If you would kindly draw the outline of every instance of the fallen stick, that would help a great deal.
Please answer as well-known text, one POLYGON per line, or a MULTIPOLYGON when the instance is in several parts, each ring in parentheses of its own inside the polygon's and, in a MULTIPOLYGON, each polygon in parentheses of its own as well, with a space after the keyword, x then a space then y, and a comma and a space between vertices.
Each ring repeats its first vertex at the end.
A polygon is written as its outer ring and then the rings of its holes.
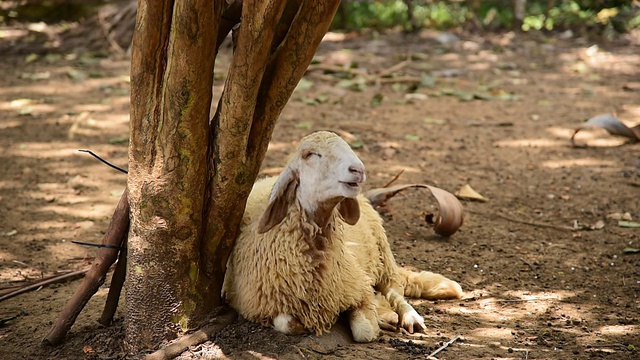
POLYGON ((572 227, 555 225, 537 222, 525 220, 516 219, 499 213, 486 213, 475 211, 470 210, 466 210, 467 212, 479 215, 490 217, 498 217, 511 222, 523 224, 537 227, 541 227, 554 229, 564 231, 570 231, 572 232, 576 230, 572 227))
POLYGON ((205 326, 201 329, 191 334, 184 336, 167 346, 144 357, 144 360, 164 360, 173 359, 188 349, 189 347, 197 345, 209 340, 209 338, 220 331, 236 319, 237 313, 231 309, 227 309, 227 313, 213 319, 211 323, 205 326))
POLYGON ((388 68, 381 71, 376 75, 381 78, 391 76, 392 74, 397 72, 405 67, 411 63, 410 55, 407 60, 402 61, 388 68))
POLYGON ((560 226, 549 224, 543 223, 517 219, 501 214, 497 214, 495 215, 501 218, 512 222, 519 223, 532 226, 549 228, 566 231, 576 231, 573 228, 564 226, 560 226))
POLYGON ((126 189, 115 209, 108 228, 102 240, 102 244, 107 246, 100 248, 100 249, 85 277, 73 296, 66 304, 56 320, 47 336, 43 339, 43 343, 51 345, 56 345, 60 344, 82 310, 92 296, 96 293, 98 289, 104 282, 107 272, 118 256, 119 249, 127 235, 129 226, 129 215, 128 192, 126 189))
POLYGON ((435 358, 435 354, 436 355, 440 352, 445 349, 452 344, 457 340, 460 338, 460 334, 457 334, 457 335, 439 348, 434 351, 430 354, 429 354, 427 358, 435 358))
POLYGON ((403 168, 401 171, 397 173, 394 177, 383 186, 382 187, 382 188, 386 188, 390 186, 403 174, 405 170, 403 168))
POLYGON ((107 298, 103 312, 98 322, 105 326, 109 326, 113 320, 118 304, 120 296, 126 276, 126 266, 127 258, 126 260, 127 251, 126 246, 127 242, 125 238, 122 244, 122 248, 120 251, 111 282, 107 298))
POLYGON ((60 275, 56 275, 36 282, 29 285, 23 286, 20 288, 0 297, 0 302, 24 293, 32 291, 45 286, 70 280, 78 278, 82 276, 87 272, 89 268, 84 269, 60 275))

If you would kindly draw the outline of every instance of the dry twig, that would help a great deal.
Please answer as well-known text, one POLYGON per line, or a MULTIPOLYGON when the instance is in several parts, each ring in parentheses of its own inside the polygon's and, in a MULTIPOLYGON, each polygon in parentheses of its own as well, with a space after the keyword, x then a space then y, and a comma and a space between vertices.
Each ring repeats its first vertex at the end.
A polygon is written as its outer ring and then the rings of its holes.
POLYGON ((193 333, 182 337, 169 345, 144 357, 145 360, 160 360, 173 359, 192 346, 195 346, 205 342, 213 335, 219 332, 236 319, 237 315, 238 314, 229 308, 227 313, 216 318, 208 325, 193 333))
POLYGON ((385 188, 386 188, 390 186, 404 173, 404 169, 403 169, 397 174, 389 181, 382 187, 385 188))
POLYGON ((436 355, 440 352, 445 349, 452 344, 457 340, 460 338, 460 334, 458 334, 455 336, 450 340, 439 348, 434 351, 430 354, 428 355, 427 359, 435 358, 435 354, 436 355))
POLYGON ((128 233, 129 225, 129 215, 128 192, 129 191, 125 190, 112 216, 111 221, 101 243, 108 246, 100 249, 90 268, 87 272, 83 281, 76 291, 73 296, 66 304, 56 320, 47 336, 43 339, 43 343, 53 345, 60 344, 82 310, 89 300, 103 283, 109 269, 116 259, 118 255, 118 249, 113 247, 120 247, 128 233))
POLYGON ((84 275, 90 268, 85 269, 59 275, 54 275, 31 284, 27 284, 20 286, 20 288, 12 291, 0 297, 0 302, 24 293, 35 290, 41 287, 74 279, 78 278, 84 275))

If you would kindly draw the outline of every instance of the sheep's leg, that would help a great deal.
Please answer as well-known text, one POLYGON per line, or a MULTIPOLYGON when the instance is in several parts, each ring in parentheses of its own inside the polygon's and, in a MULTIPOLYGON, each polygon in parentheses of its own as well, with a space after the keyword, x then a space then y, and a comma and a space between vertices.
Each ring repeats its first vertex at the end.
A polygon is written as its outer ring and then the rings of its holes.
POLYGON ((349 321, 354 341, 359 342, 369 342, 373 341, 378 337, 379 331, 378 318, 375 304, 373 300, 373 293, 371 297, 367 299, 359 306, 349 312, 349 321))
POLYGON ((287 314, 279 314, 274 318, 273 322, 273 326, 276 330, 285 334, 293 335, 297 335, 304 334, 308 332, 299 320, 292 316, 287 314))
POLYGON ((384 330, 395 331, 397 327, 399 320, 398 315, 390 306, 387 300, 377 291, 375 298, 376 304, 376 310, 378 314, 378 319, 379 327, 384 330))
POLYGON ((461 298, 463 294, 462 288, 458 283, 447 278, 439 274, 425 271, 418 272, 414 272, 406 269, 400 268, 398 272, 406 278, 406 285, 404 288, 404 293, 406 296, 433 300, 456 299, 461 298))
POLYGON ((424 332, 426 328, 423 317, 419 315, 415 309, 407 302, 403 295, 391 287, 386 287, 380 290, 381 292, 398 315, 400 326, 411 333, 418 332, 424 332))

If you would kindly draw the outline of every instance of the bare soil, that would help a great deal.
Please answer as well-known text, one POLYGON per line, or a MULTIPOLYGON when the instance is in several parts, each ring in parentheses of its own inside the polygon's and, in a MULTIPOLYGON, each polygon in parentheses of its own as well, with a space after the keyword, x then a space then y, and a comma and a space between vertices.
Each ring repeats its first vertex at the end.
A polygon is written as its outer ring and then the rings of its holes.
MULTIPOLYGON (((308 73, 306 86, 295 92, 278 123, 264 166, 264 174, 276 174, 297 140, 312 130, 331 129, 348 138, 368 168, 368 187, 381 187, 403 169, 399 182, 424 182, 454 192, 467 183, 490 200, 486 202, 465 201, 466 220, 462 229, 449 239, 438 238, 424 221, 424 214, 435 210, 435 202, 428 193, 412 189, 391 199, 385 223, 398 263, 440 273, 459 282, 467 294, 461 301, 411 301, 429 325, 424 335, 384 331, 378 343, 352 344, 339 328, 326 337, 288 336, 240 319, 206 343, 182 353, 181 359, 233 358, 422 359, 455 336, 461 337, 435 356, 440 359, 637 359, 640 346, 640 254, 624 252, 625 248, 640 248, 640 229, 623 227, 608 215, 628 212, 634 222, 640 219, 640 144, 625 143, 602 132, 581 132, 576 139, 588 147, 571 147, 572 130, 588 117, 612 111, 629 126, 640 122, 640 36, 636 34, 611 42, 597 42, 578 37, 502 34, 457 34, 460 39, 442 43, 442 34, 426 31, 419 34, 361 35, 323 42, 317 56, 322 65, 342 66, 350 62, 369 75, 364 88, 352 79, 341 83, 338 74, 316 69, 308 73), (413 91, 421 95, 407 95, 406 76, 424 80, 413 91)), ((127 167, 129 96, 129 61, 79 54, 43 56, 3 55, 0 63, 0 287, 18 285, 50 274, 87 268, 97 249, 72 244, 72 240, 99 243, 127 179, 77 150, 90 149, 122 167, 127 167)), ((46 287, 0 302, 0 359, 122 359, 122 311, 118 311, 115 324, 105 329, 97 324, 110 281, 93 297, 60 347, 46 347, 40 344, 64 304, 79 285, 79 280, 46 287)), ((218 63, 216 90, 218 96, 231 51, 225 47, 218 63)), ((10 32, 0 41, 10 41, 10 32)))

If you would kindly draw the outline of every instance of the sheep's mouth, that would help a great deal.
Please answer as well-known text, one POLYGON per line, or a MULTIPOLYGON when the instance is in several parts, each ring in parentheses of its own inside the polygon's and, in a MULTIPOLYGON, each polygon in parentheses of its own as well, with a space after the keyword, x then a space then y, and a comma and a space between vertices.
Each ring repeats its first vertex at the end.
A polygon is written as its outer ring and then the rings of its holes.
POLYGON ((345 185, 350 188, 358 188, 360 187, 359 183, 355 182, 341 182, 343 181, 339 182, 345 185))

